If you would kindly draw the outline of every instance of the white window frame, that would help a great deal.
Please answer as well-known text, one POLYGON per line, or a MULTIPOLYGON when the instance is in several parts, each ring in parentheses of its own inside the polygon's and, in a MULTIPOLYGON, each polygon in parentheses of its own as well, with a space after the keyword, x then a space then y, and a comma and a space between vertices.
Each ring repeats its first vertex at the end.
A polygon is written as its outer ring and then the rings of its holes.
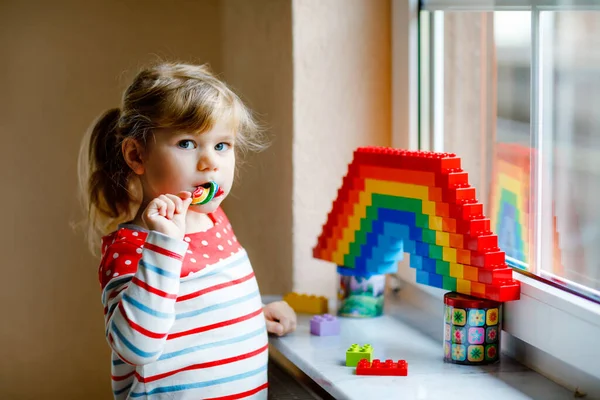
MULTIPOLYGON (((505 303, 503 351, 528 366, 569 388, 585 392, 591 397, 600 396, 600 347, 596 342, 600 337, 600 305, 516 272, 514 277, 521 282, 521 300, 505 303)), ((392 0, 392 146, 418 150, 419 89, 418 36, 419 0, 392 0)), ((540 0, 498 0, 494 1, 476 0, 428 0, 428 9, 432 7, 442 10, 471 10, 475 11, 510 10, 532 10, 532 6, 537 10, 532 18, 539 18, 539 10, 555 10, 560 1, 540 0)), ((409 301, 423 309, 431 332, 433 324, 441 325, 441 301, 444 291, 416 284, 414 270, 410 269, 407 262, 402 262, 397 276, 408 286, 409 301)), ((570 0, 570 9, 600 9, 599 1, 570 0)), ((535 112, 539 112, 538 93, 532 93, 532 98, 538 99, 532 105, 532 124, 535 112)), ((434 138, 429 139, 431 148, 438 142, 434 138)), ((533 38, 539 40, 539 31, 532 34, 533 38)), ((532 75, 532 79, 543 79, 543 76, 532 75)))

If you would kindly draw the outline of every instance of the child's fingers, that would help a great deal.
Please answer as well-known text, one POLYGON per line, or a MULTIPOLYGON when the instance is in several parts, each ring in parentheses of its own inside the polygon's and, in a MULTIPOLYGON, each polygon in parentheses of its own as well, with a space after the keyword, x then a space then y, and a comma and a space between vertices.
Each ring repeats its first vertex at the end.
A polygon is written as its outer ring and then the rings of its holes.
POLYGON ((189 207, 193 199, 192 195, 193 194, 187 191, 183 191, 177 194, 177 196, 182 200, 182 208, 180 212, 181 213, 185 213, 189 207))
POLYGON ((146 209, 145 214, 150 217, 157 215, 159 215, 164 216, 166 212, 166 204, 161 199, 157 198, 151 201, 148 205, 146 209))
POLYGON ((285 331, 283 325, 275 321, 267 320, 266 319, 267 330, 270 334, 271 333, 275 334, 279 336, 283 335, 285 331))
POLYGON ((181 213, 183 204, 183 200, 180 197, 170 194, 165 195, 173 202, 174 206, 174 212, 177 213, 181 213))
POLYGON ((166 212, 165 216, 169 219, 172 219, 175 211, 175 204, 172 199, 169 198, 168 195, 160 195, 159 198, 160 199, 165 203, 166 208, 166 212))

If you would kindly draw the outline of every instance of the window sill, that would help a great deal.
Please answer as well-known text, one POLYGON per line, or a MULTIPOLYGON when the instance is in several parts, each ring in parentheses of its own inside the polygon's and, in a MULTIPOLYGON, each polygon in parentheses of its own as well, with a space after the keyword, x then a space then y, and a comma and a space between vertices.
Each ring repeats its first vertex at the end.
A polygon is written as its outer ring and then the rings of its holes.
MULTIPOLYGON (((312 336, 309 331, 309 315, 298 314, 298 326, 295 332, 280 338, 270 337, 270 357, 280 365, 300 371, 308 379, 303 379, 315 392, 323 388, 332 398, 350 400, 377 399, 451 399, 480 398, 484 392, 486 399, 518 400, 533 399, 555 400, 572 398, 572 393, 508 357, 502 355, 500 363, 484 366, 464 366, 444 362, 441 341, 432 339, 404 319, 408 316, 424 315, 411 305, 404 302, 387 301, 384 316, 376 318, 340 318, 341 332, 339 336, 312 336), (353 368, 345 366, 344 354, 350 343, 372 344, 375 358, 399 360, 404 358, 408 363, 408 377, 373 376, 356 376, 353 368)), ((444 325, 436 322, 436 326, 444 325)))
MULTIPOLYGON (((600 305, 548 285, 516 272, 514 277, 521 282, 521 300, 505 303, 504 314, 504 327, 503 352, 569 389, 587 393, 589 398, 600 398, 600 347, 597 342, 600 337, 600 305)), ((441 321, 443 312, 442 297, 446 291, 415 284, 415 273, 404 261, 400 265, 398 276, 404 284, 399 291, 399 299, 418 306, 425 317, 414 318, 411 322, 441 341, 442 333, 441 323, 432 324, 432 321, 441 321)))

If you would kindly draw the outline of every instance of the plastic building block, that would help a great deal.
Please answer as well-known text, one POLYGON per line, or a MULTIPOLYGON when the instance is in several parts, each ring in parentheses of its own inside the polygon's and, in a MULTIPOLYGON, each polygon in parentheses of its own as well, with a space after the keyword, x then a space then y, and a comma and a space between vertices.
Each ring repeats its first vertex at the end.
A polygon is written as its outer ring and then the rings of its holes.
POLYGON ((302 294, 293 292, 286 294, 282 299, 287 302, 293 310, 294 309, 297 313, 322 314, 327 313, 328 309, 328 301, 326 297, 321 296, 302 294))
POLYGON ((410 267, 417 269, 417 282, 473 296, 502 301, 516 300, 520 297, 519 282, 512 279, 512 269, 507 267, 504 252, 499 245, 498 237, 492 232, 490 219, 483 215, 483 206, 476 198, 475 188, 470 186, 467 173, 461 169, 461 160, 454 154, 404 150, 381 147, 363 147, 356 150, 317 242, 313 252, 314 257, 335 263, 339 274, 366 277, 373 275, 394 272, 405 253, 410 254, 410 267))
POLYGON ((356 367, 359 362, 364 359, 371 363, 373 357, 373 349, 371 345, 367 344, 360 346, 357 344, 352 344, 350 348, 346 351, 346 366, 356 367))
POLYGON ((379 359, 375 359, 372 363, 363 358, 357 365, 356 370, 356 375, 365 375, 388 376, 408 376, 408 363, 404 360, 400 360, 396 363, 391 360, 387 360, 382 363, 379 359))
POLYGON ((336 317, 329 314, 325 314, 321 316, 318 315, 311 318, 310 323, 310 330, 311 334, 319 336, 332 336, 340 334, 340 322, 336 317))

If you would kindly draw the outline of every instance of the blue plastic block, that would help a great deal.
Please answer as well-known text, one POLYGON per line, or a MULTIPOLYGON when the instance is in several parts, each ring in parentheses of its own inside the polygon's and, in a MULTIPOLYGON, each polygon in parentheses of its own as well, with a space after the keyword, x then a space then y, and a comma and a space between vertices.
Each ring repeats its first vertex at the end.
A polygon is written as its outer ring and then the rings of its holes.
POLYGON ((419 270, 417 270, 416 273, 416 282, 421 284, 428 285, 429 285, 429 273, 425 271, 419 270))
POLYGON ((410 262, 410 267, 413 268, 420 270, 422 269, 423 265, 423 257, 413 254, 411 254, 410 257, 409 264, 410 262))
POLYGON ((423 270, 430 273, 435 273, 436 271, 436 260, 428 257, 423 257, 422 270, 423 270))
POLYGON ((416 254, 423 257, 429 258, 429 245, 426 243, 420 242, 416 242, 416 254))

